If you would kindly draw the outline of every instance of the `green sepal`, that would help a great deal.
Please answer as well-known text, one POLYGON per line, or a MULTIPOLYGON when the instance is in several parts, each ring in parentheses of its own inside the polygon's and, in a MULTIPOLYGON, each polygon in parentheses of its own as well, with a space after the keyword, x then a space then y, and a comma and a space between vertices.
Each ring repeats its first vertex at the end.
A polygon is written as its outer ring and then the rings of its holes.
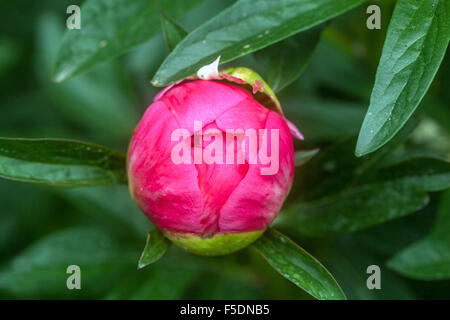
POLYGON ((193 233, 165 230, 161 230, 165 236, 178 246, 183 248, 192 253, 205 256, 216 256, 230 254, 246 247, 255 241, 264 233, 265 229, 247 232, 231 233, 218 233, 214 234, 200 233, 193 233))

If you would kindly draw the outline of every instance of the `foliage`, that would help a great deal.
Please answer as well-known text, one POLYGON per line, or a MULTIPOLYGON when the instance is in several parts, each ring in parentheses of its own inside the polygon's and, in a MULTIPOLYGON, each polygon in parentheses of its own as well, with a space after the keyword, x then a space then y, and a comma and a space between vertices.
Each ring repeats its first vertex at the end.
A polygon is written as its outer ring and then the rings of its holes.
POLYGON ((356 150, 357 154, 362 155, 377 149, 387 142, 398 131, 411 115, 422 99, 435 75, 445 54, 450 38, 450 3, 444 0, 422 1, 399 0, 393 15, 386 38, 378 68, 370 105, 362 126, 356 150))

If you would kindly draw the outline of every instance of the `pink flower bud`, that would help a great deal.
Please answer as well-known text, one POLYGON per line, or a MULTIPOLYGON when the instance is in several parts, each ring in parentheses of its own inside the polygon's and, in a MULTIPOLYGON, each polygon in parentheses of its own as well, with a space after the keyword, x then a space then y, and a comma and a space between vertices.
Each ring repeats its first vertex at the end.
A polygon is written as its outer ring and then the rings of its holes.
POLYGON ((223 81, 195 80, 183 82, 161 92, 148 108, 137 127, 129 149, 128 160, 128 172, 131 195, 140 208, 157 227, 173 242, 195 253, 207 255, 216 255, 230 253, 246 246, 258 238, 277 215, 289 191, 294 176, 294 162, 293 139, 286 121, 282 115, 265 107, 257 101, 252 93, 240 86, 223 81))

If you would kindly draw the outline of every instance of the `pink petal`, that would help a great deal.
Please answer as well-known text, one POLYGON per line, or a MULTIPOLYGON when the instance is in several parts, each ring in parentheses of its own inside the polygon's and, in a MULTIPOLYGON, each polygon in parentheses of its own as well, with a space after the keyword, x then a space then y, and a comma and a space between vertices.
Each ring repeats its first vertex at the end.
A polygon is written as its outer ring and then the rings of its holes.
POLYGON ((202 220, 203 216, 202 210, 203 200, 198 186, 197 173, 194 164, 175 164, 171 159, 171 149, 178 142, 171 142, 172 131, 179 128, 173 116, 167 109, 163 102, 158 101, 152 104, 145 113, 136 130, 129 152, 129 175, 132 179, 131 183, 134 194, 140 208, 158 227, 193 232, 201 232, 203 228, 202 220))
POLYGON ((203 220, 204 226, 204 232, 215 232, 219 231, 218 223, 220 215, 220 211, 222 207, 236 187, 245 176, 248 170, 248 164, 213 164, 209 165, 204 163, 200 165, 196 165, 199 176, 198 184, 203 197, 204 204, 203 211, 205 219, 203 220))
POLYGON ((174 116, 179 126, 188 130, 193 134, 193 127, 194 121, 202 121, 203 126, 213 121, 229 108, 238 104, 246 98, 251 97, 251 93, 242 88, 230 84, 222 83, 217 81, 201 80, 191 81, 183 83, 183 85, 173 87, 162 96, 161 101, 164 101, 174 116))
POLYGON ((217 126, 224 131, 228 129, 244 129, 242 130, 253 129, 257 130, 260 129, 265 128, 267 116, 269 110, 260 104, 255 100, 251 97, 250 97, 231 107, 220 115, 216 120, 217 126))
POLYGON ((294 156, 292 136, 284 119, 277 113, 270 111, 268 116, 266 128, 269 130, 275 129, 279 129, 279 171, 274 175, 261 175, 260 169, 268 165, 257 164, 251 165, 245 177, 230 196, 220 212, 219 227, 222 232, 231 232, 257 230, 267 227, 277 215, 288 192, 292 183, 294 171, 294 156))
POLYGON ((285 122, 286 121, 292 135, 299 140, 304 140, 304 136, 303 135, 295 125, 295 124, 290 121, 289 120, 285 118, 285 122))

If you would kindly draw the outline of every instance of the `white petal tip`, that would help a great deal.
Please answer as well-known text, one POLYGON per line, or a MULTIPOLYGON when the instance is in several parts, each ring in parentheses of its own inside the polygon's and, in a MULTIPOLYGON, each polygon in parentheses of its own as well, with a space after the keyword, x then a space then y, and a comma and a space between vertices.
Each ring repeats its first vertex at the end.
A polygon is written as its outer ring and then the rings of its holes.
POLYGON ((221 56, 219 56, 210 64, 206 65, 202 67, 197 71, 197 75, 199 79, 205 80, 218 79, 219 77, 219 73, 218 68, 221 56))

